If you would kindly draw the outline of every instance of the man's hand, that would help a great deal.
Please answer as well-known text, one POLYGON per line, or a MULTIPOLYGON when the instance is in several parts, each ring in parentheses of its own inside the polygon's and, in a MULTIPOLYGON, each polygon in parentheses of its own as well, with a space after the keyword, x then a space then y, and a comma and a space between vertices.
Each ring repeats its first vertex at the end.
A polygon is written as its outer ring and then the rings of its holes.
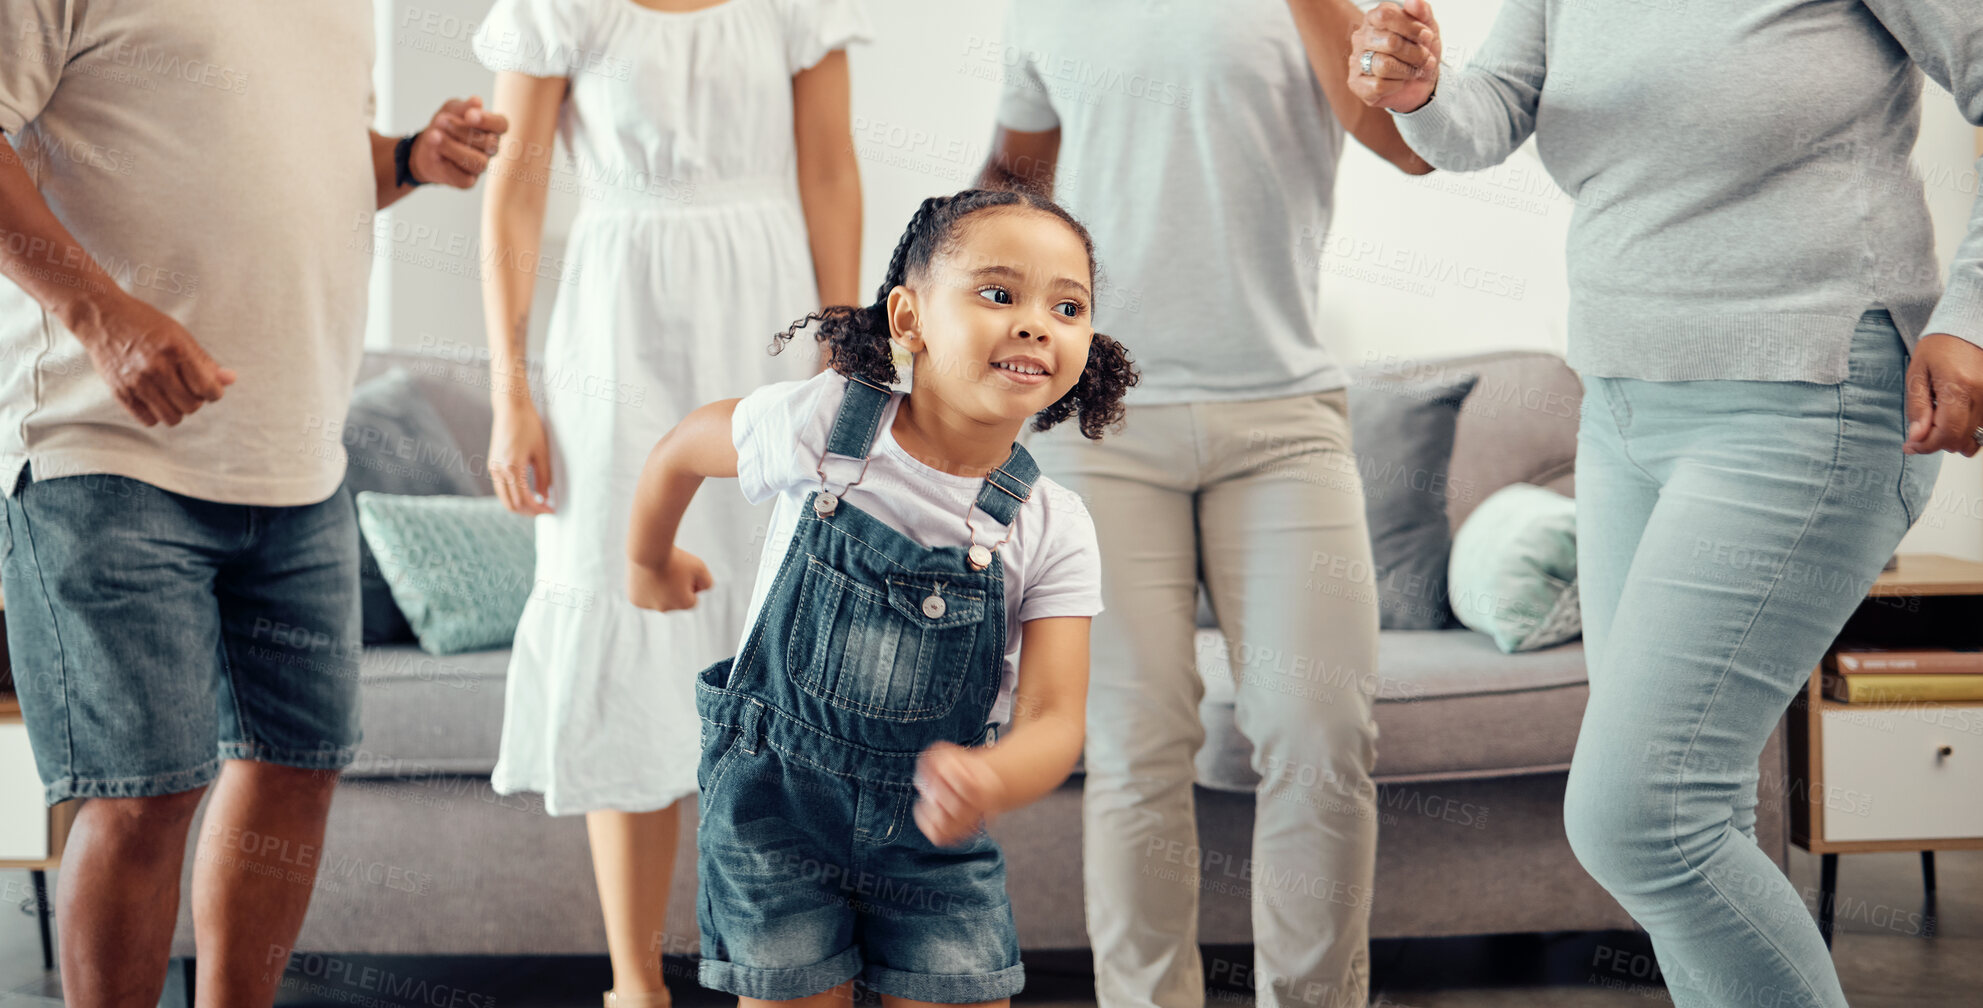
POLYGON ((87 350, 95 368, 123 407, 147 427, 161 423, 174 426, 209 402, 219 401, 225 388, 237 379, 234 371, 219 366, 178 322, 144 301, 123 296, 70 326, 87 350))
POLYGON ((1908 424, 1904 453, 1920 455, 1944 450, 1974 457, 1980 448, 1975 433, 1983 423, 1983 348, 1946 333, 1924 335, 1915 348, 1906 379, 1906 413, 1908 424))
POLYGON ((948 742, 939 742, 923 752, 919 759, 915 777, 918 798, 914 807, 914 821, 930 842, 938 846, 960 846, 982 829, 987 819, 1004 810, 1000 800, 1006 788, 998 775, 985 761, 983 751, 964 748, 948 742))
POLYGON ((447 101, 416 138, 409 153, 408 166, 413 177, 420 182, 436 182, 463 189, 471 188, 487 167, 491 156, 498 151, 501 136, 508 128, 508 122, 502 115, 485 110, 479 97, 447 101))
POLYGON ((1439 77, 1443 47, 1438 25, 1427 0, 1404 0, 1403 4, 1385 3, 1366 11, 1362 22, 1350 36, 1349 83, 1352 92, 1368 105, 1403 113, 1415 111, 1431 99, 1439 77), (1364 53, 1371 53, 1369 73, 1363 72, 1364 53))
POLYGON ((713 576, 706 563, 691 553, 676 547, 669 562, 664 568, 652 568, 636 562, 629 562, 629 598, 637 607, 665 612, 693 608, 697 603, 696 595, 713 587, 713 576))

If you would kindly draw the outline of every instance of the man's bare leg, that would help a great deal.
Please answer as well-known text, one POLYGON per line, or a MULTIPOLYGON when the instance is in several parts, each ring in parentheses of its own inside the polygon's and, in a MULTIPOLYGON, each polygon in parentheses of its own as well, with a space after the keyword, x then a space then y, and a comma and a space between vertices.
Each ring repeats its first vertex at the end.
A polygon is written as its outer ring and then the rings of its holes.
POLYGON ((193 914, 198 952, 195 997, 198 1006, 266 1005, 272 1003, 314 887, 337 771, 303 769, 245 760, 228 760, 215 784, 198 841, 193 879, 193 914))
POLYGON ((187 831, 204 789, 140 798, 90 798, 82 803, 69 835, 58 880, 56 901, 62 989, 66 1004, 83 1008, 155 1008, 164 987, 172 933, 176 922, 187 831))

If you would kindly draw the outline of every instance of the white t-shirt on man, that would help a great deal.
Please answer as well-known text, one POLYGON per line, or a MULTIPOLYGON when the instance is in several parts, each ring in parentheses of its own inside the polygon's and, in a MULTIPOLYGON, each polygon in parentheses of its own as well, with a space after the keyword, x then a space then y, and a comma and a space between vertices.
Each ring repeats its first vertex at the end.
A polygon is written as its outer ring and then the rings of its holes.
MULTIPOLYGON (((0 492, 12 493, 24 463, 37 479, 91 473, 124 475, 188 496, 237 504, 300 505, 324 500, 339 486, 346 468, 340 433, 362 350, 376 193, 368 134, 372 116, 373 10, 368 3, 269 3, 250 0, 156 0, 82 3, 75 0, 9 0, 0 19, 0 125, 58 218, 123 289, 179 321, 217 363, 238 373, 236 384, 176 427, 143 427, 115 399, 78 340, 12 281, 0 280, 0 492)), ((62 258, 16 235, 0 237, 34 256, 62 258)))
POLYGON ((1125 398, 1130 405, 1277 398, 1340 388, 1348 381, 1317 326, 1321 255, 1332 212, 1333 188, 1344 135, 1311 70, 1286 0, 1168 3, 1145 0, 1012 0, 1003 39, 974 42, 965 57, 1005 84, 997 123, 1016 132, 1061 131, 1054 196, 1091 230, 1102 275, 1095 311, 1096 329, 1122 341, 1142 371, 1142 381, 1125 398))
MULTIPOLYGON (((845 396, 848 379, 829 370, 807 380, 766 385, 741 400, 733 414, 732 435, 738 454, 738 487, 752 505, 776 497, 743 637, 737 649, 741 653, 793 538, 806 497, 820 486, 818 470, 836 413, 845 396)), ((1009 540, 997 550, 1003 567, 1007 631, 1002 686, 989 718, 993 724, 1009 722, 1024 621, 1053 617, 1091 617, 1102 611, 1099 549, 1092 520, 1078 495, 1042 475, 1016 517, 1009 540)), ((972 540, 964 520, 984 481, 945 473, 914 458, 893 437, 892 426, 904 393, 897 391, 886 405, 864 476, 840 498, 925 547, 968 547, 972 540)), ((857 477, 861 464, 836 456, 825 468, 835 488, 857 477)), ((981 544, 992 545, 1006 529, 982 511, 971 511, 981 544)), ((717 578, 743 573, 715 571, 717 578)))

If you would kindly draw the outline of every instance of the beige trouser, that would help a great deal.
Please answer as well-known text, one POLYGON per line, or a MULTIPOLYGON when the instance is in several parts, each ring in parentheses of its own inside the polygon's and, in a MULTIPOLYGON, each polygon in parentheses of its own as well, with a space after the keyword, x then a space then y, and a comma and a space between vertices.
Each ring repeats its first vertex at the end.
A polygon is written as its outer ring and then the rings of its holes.
POLYGON ((1124 430, 1091 443, 1068 423, 1028 442, 1044 473, 1083 495, 1092 512, 1103 555, 1105 612, 1094 623, 1084 806, 1085 903, 1101 1008, 1199 1008, 1205 999, 1196 927, 1200 889, 1251 882, 1258 1004, 1347 1008, 1367 1003, 1369 915, 1377 830, 1372 709, 1378 624, 1360 482, 1350 450, 1344 391, 1270 400, 1131 407, 1124 430), (1197 588, 1203 579, 1231 654, 1239 729, 1253 743, 1253 767, 1261 774, 1252 852, 1200 850, 1193 812, 1194 755, 1205 739, 1197 709, 1203 690, 1193 649, 1197 588))

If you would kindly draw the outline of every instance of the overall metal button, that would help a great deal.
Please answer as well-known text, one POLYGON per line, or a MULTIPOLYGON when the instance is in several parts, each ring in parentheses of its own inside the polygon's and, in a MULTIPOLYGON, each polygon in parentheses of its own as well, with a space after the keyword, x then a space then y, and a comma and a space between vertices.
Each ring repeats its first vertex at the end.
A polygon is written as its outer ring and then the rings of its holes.
POLYGON ((944 599, 937 595, 933 594, 923 600, 921 607, 925 616, 931 619, 940 619, 947 610, 947 605, 944 599))
POLYGON ((989 566, 992 560, 992 551, 987 547, 980 544, 973 544, 968 551, 968 561, 973 570, 982 570, 989 566))
POLYGON ((837 510, 838 500, 837 496, 829 492, 821 491, 815 497, 813 501, 813 509, 819 516, 829 516, 837 510))

